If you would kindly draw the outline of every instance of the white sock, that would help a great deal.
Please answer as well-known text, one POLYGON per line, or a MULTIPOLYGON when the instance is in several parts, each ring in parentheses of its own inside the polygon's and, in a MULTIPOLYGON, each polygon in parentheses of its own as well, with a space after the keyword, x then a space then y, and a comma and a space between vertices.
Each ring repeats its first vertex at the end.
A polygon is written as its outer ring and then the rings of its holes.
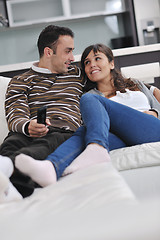
POLYGON ((2 172, 0 172, 0 203, 15 201, 23 199, 22 198, 21 194, 17 191, 17 190, 12 184, 9 180, 9 178, 2 172))
POLYGON ((13 164, 10 158, 5 156, 1 156, 0 154, 0 171, 4 173, 5 176, 10 177, 12 174, 14 169, 13 164))
POLYGON ((8 179, 6 175, 4 175, 4 173, 0 171, 0 203, 1 203, 5 202, 6 194, 7 194, 7 190, 9 186, 9 177, 8 179))
POLYGON ((81 169, 85 168, 92 165, 104 162, 106 162, 110 161, 110 157, 108 151, 103 147, 97 144, 89 144, 83 152, 68 166, 65 170, 63 174, 63 176, 74 172, 81 169))
POLYGON ((36 160, 33 158, 24 154, 19 154, 21 155, 16 156, 15 161, 15 165, 18 170, 30 177, 32 177, 30 178, 41 186, 44 187, 56 182, 57 181, 57 177, 54 166, 53 165, 50 161, 46 160, 36 160))
POLYGON ((23 199, 22 195, 21 195, 13 185, 10 181, 9 183, 9 186, 7 190, 6 199, 7 202, 11 201, 15 201, 23 199))

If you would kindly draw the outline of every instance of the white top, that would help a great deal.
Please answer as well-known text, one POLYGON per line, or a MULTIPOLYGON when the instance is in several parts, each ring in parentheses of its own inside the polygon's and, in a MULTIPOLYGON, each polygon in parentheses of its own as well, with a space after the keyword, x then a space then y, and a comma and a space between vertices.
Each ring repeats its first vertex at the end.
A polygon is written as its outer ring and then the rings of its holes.
POLYGON ((116 96, 110 98, 110 100, 114 101, 127 106, 135 109, 139 111, 146 111, 150 109, 151 107, 147 98, 143 92, 139 91, 132 91, 128 89, 126 89, 126 93, 122 93, 118 91, 116 92, 116 96))
POLYGON ((155 86, 151 86, 150 89, 150 90, 152 93, 152 95, 156 87, 155 86))
POLYGON ((38 67, 38 63, 40 62, 36 62, 32 64, 32 69, 37 72, 49 74, 53 73, 48 69, 46 68, 42 68, 38 67))

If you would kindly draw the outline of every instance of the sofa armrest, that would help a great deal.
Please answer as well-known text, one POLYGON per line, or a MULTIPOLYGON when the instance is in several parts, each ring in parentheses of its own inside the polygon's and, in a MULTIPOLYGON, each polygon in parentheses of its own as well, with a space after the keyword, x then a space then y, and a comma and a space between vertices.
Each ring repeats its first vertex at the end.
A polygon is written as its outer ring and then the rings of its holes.
POLYGON ((8 84, 10 80, 10 78, 6 77, 0 76, 0 144, 1 144, 6 136, 7 136, 8 132, 8 128, 5 116, 5 109, 4 107, 5 95, 8 84))

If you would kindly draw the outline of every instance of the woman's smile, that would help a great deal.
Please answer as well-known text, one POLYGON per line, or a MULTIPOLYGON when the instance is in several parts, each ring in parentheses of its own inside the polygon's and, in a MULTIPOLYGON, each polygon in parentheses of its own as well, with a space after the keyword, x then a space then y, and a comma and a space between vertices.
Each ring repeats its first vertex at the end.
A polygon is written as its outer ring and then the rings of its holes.
POLYGON ((95 74, 100 72, 102 70, 98 69, 94 69, 92 70, 91 70, 90 74, 95 74))

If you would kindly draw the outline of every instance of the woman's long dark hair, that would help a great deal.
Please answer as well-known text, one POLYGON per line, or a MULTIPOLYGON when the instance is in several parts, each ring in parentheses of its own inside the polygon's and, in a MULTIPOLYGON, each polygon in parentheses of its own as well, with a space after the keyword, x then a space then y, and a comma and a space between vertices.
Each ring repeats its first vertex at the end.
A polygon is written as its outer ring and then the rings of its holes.
MULTIPOLYGON (((107 59, 108 57, 109 62, 113 61, 114 59, 113 53, 111 49, 103 44, 94 44, 96 45, 91 45, 84 50, 81 57, 81 62, 82 74, 86 82, 84 90, 86 92, 94 88, 97 88, 97 83, 95 82, 90 81, 85 72, 85 60, 91 51, 93 50, 94 53, 101 52, 106 55, 107 59)), ((113 82, 114 88, 115 91, 119 91, 123 93, 126 92, 125 88, 127 88, 134 91, 134 90, 138 90, 138 88, 136 84, 129 78, 127 78, 123 77, 121 73, 118 69, 115 68, 111 70, 111 81, 113 82)))

